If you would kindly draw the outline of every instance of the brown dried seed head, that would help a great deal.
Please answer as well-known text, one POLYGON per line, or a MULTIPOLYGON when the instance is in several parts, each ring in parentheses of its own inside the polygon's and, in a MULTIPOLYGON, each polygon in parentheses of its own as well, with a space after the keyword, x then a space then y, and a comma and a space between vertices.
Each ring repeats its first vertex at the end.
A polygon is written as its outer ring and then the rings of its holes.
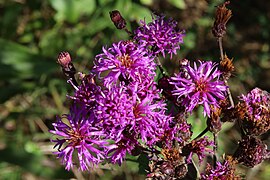
POLYGON ((255 137, 251 136, 246 136, 239 142, 239 146, 238 148, 234 154, 233 157, 235 159, 240 163, 241 163, 246 166, 251 168, 258 164, 259 164, 264 160, 266 155, 268 155, 267 146, 259 139, 255 137))
POLYGON ((227 5, 231 2, 229 1, 228 1, 217 7, 215 19, 214 26, 213 24, 212 31, 213 35, 218 38, 221 37, 223 37, 226 32, 226 25, 228 21, 232 16, 232 11, 226 8, 226 4, 227 5))
POLYGON ((223 76, 227 81, 231 75, 231 74, 235 69, 235 68, 232 61, 233 61, 233 59, 229 59, 226 54, 224 57, 225 58, 221 60, 220 63, 220 69, 223 73, 223 76))

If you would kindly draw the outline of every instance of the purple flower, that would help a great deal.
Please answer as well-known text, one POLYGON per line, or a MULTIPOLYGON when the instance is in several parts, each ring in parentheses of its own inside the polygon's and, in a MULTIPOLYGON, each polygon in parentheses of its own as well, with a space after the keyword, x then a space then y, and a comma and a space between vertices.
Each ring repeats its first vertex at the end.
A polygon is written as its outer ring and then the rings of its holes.
POLYGON ((186 155, 187 155, 187 162, 190 163, 192 158, 193 154, 197 154, 200 164, 202 161, 204 157, 205 159, 206 153, 213 153, 213 150, 207 147, 210 146, 214 146, 214 142, 209 140, 207 136, 206 136, 200 139, 191 141, 190 143, 183 147, 183 154, 186 155))
POLYGON ((87 107, 91 109, 92 107, 93 109, 96 104, 96 97, 100 95, 101 93, 101 88, 95 84, 94 77, 92 74, 84 75, 81 74, 82 81, 81 83, 77 88, 74 84, 73 87, 75 88, 75 92, 73 96, 66 96, 72 99, 76 102, 86 105, 87 107))
POLYGON ((161 135, 164 131, 164 127, 168 124, 171 119, 170 116, 165 115, 166 108, 166 104, 162 101, 158 99, 158 95, 154 94, 148 93, 141 99, 138 95, 139 90, 134 87, 131 89, 125 86, 117 86, 115 85, 104 91, 102 96, 96 99, 98 104, 99 104, 95 110, 94 109, 96 115, 99 120, 101 125, 106 132, 108 132, 108 137, 113 140, 118 141, 124 131, 136 134, 138 138, 141 138, 143 142, 148 144, 152 144, 159 140, 161 135))
POLYGON ((187 107, 187 112, 191 112, 198 104, 203 104, 204 108, 204 116, 206 115, 210 118, 211 112, 210 104, 214 107, 219 107, 219 100, 225 99, 225 95, 227 88, 222 80, 220 80, 221 76, 221 72, 218 69, 216 63, 210 62, 199 61, 199 67, 195 62, 193 67, 191 67, 189 62, 186 66, 181 67, 184 69, 174 77, 171 78, 171 84, 175 85, 176 89, 172 91, 173 95, 177 96, 177 100, 184 106, 187 107))
POLYGON ((178 30, 177 26, 177 22, 175 21, 171 18, 167 20, 166 21, 165 16, 161 15, 153 15, 152 18, 152 22, 148 23, 148 24, 144 21, 142 20, 140 21, 142 26, 138 28, 134 31, 134 39, 138 41, 139 44, 147 48, 151 48, 152 53, 155 55, 162 54, 165 58, 165 53, 171 54, 170 55, 172 59, 172 54, 176 54, 176 50, 180 49, 180 48, 179 44, 184 42, 183 41, 184 32, 180 30, 178 30))
POLYGON ((132 110, 133 108, 133 97, 128 94, 127 89, 125 86, 118 86, 114 85, 108 89, 104 90, 101 96, 97 97, 96 100, 98 104, 98 105, 94 110, 96 116, 99 122, 99 126, 101 126, 107 134, 108 138, 111 139, 116 139, 116 138, 121 136, 122 131, 124 131, 125 127, 129 125, 133 122, 135 118, 132 110))
POLYGON ((223 163, 217 161, 215 167, 210 166, 212 165, 207 164, 207 166, 205 172, 201 174, 201 179, 204 180, 215 180, 217 179, 222 180, 233 179, 238 180, 243 179, 239 177, 241 176, 236 175, 235 172, 235 166, 236 162, 231 156, 227 156, 226 161, 225 159, 223 163))
POLYGON ((52 141, 57 143, 54 147, 58 147, 58 152, 54 153, 59 157, 57 158, 62 158, 62 162, 66 167, 68 171, 72 168, 75 161, 74 158, 78 157, 80 169, 81 171, 87 170, 94 165, 100 163, 104 157, 104 153, 102 149, 106 143, 106 141, 100 139, 103 135, 102 131, 97 128, 92 126, 94 119, 93 112, 86 110, 84 106, 74 104, 70 110, 70 114, 66 114, 58 118, 56 123, 53 123, 54 129, 49 132, 60 137, 52 141), (77 153, 77 155, 73 154, 77 153))
POLYGON ((113 164, 117 163, 120 165, 121 165, 126 156, 126 152, 127 153, 131 154, 133 149, 138 145, 138 142, 135 137, 130 135, 127 133, 125 134, 128 136, 122 135, 121 134, 121 138, 120 138, 112 144, 113 145, 108 146, 108 150, 107 153, 110 160, 113 164))
POLYGON ((150 57, 146 50, 142 47, 130 41, 122 41, 115 43, 111 47, 107 49, 103 47, 103 53, 96 56, 94 63, 93 72, 98 75, 99 79, 104 80, 104 86, 108 87, 113 84, 115 84, 121 81, 125 82, 127 84, 134 81, 139 82, 144 82, 145 78, 151 76, 153 77, 155 73, 155 64, 152 57, 150 57))

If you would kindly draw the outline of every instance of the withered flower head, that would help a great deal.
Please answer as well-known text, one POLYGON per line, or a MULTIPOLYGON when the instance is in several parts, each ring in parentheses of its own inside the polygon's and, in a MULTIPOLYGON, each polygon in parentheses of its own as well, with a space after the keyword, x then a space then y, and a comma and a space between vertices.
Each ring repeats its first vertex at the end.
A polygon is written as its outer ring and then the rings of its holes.
POLYGON ((205 137, 196 140, 192 140, 190 143, 183 147, 182 151, 182 155, 187 156, 187 162, 190 163, 192 158, 193 154, 196 154, 198 157, 200 164, 202 161, 204 157, 205 159, 206 155, 206 154, 213 153, 213 150, 208 146, 214 146, 214 142, 210 140, 209 140, 207 136, 203 136, 205 137))
POLYGON ((260 135, 266 132, 270 129, 270 94, 266 91, 262 90, 258 88, 255 88, 250 92, 247 95, 243 95, 239 97, 240 101, 237 105, 235 110, 236 112, 237 117, 239 120, 241 124, 243 129, 247 134, 252 135, 260 135))
POLYGON ((124 18, 123 18, 118 10, 114 10, 110 12, 109 12, 112 22, 113 22, 117 29, 124 29, 126 26, 126 22, 124 18))
POLYGON ((210 118, 207 119, 207 124, 209 128, 210 131, 214 133, 218 133, 221 129, 221 125, 222 125, 220 120, 221 112, 222 109, 221 108, 217 108, 211 107, 212 109, 210 118))
POLYGON ((232 64, 233 59, 229 59, 226 54, 224 57, 225 58, 221 60, 220 63, 220 69, 223 74, 223 76, 227 81, 230 78, 231 74, 234 70, 235 69, 233 63, 232 64))
POLYGON ((221 5, 218 6, 216 12, 215 20, 214 24, 212 28, 212 34, 217 38, 219 38, 224 36, 226 32, 226 25, 228 21, 231 17, 232 15, 232 11, 226 8, 226 4, 227 6, 230 2, 231 1, 227 1, 221 5))
POLYGON ((252 168, 256 165, 261 163, 266 157, 268 155, 267 146, 261 140, 256 138, 257 137, 250 136, 246 136, 239 142, 239 146, 233 156, 239 163, 241 163, 246 166, 252 168))
POLYGON ((178 149, 174 148, 163 148, 161 152, 164 158, 164 160, 159 161, 151 163, 150 165, 150 169, 151 173, 147 175, 148 178, 157 179, 172 179, 185 177, 185 176, 188 171, 187 165, 186 165, 185 161, 185 157, 181 156, 178 149))

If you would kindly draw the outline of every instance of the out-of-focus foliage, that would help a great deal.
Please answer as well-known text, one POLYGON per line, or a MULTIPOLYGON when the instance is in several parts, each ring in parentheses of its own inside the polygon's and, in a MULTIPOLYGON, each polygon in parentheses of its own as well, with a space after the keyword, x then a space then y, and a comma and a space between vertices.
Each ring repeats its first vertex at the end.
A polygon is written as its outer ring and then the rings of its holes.
MULTIPOLYGON (((151 11, 158 12, 174 18, 179 22, 179 27, 186 30, 185 42, 178 56, 171 61, 167 60, 163 62, 169 73, 175 73, 178 61, 183 58, 219 60, 219 53, 215 39, 211 36, 211 27, 213 22, 215 6, 224 1, 216 0, 124 0, 50 0, 46 1, 26 0, 0 0, 0 126, 0 179, 65 179, 74 177, 79 178, 83 176, 87 178, 116 179, 136 179, 145 177, 138 173, 140 169, 136 159, 130 159, 122 167, 105 165, 102 169, 97 169, 91 174, 82 174, 76 171, 67 173, 52 154, 53 149, 48 131, 56 116, 67 112, 67 101, 65 95, 72 92, 70 87, 66 83, 59 67, 56 63, 57 54, 63 50, 71 52, 75 65, 79 71, 87 72, 91 67, 94 56, 100 52, 103 45, 107 46, 121 39, 128 39, 128 35, 123 31, 116 30, 109 17, 109 11, 118 9, 127 20, 129 29, 136 27, 141 19, 151 20, 151 11)), ((233 18, 228 24, 228 32, 224 39, 224 45, 225 51, 229 57, 234 57, 236 71, 229 83, 234 97, 256 86, 268 91, 270 90, 270 60, 269 47, 270 37, 269 33, 270 25, 270 3, 266 0, 258 1, 246 0, 245 2, 239 1, 232 1, 229 7, 233 10, 233 18)), ((239 134, 232 124, 225 124, 219 138, 221 149, 220 154, 227 152, 232 153, 235 148, 239 134)), ((267 179, 269 175, 269 163, 265 162, 262 166, 257 167, 253 170, 241 169, 243 173, 254 179, 267 179)), ((190 120, 194 126, 194 137, 203 130, 203 124, 199 124, 198 118, 195 113, 190 120)), ((266 134, 265 139, 270 135, 266 134)))

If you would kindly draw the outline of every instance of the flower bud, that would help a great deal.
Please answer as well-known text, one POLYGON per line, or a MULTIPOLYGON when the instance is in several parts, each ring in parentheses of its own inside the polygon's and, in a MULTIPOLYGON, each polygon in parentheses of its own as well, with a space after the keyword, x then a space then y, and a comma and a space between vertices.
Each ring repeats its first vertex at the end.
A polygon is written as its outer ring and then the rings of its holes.
POLYGON ((67 52, 60 52, 58 56, 58 57, 57 61, 63 68, 68 67, 69 63, 71 63, 71 58, 69 53, 67 52))
POLYGON ((124 18, 123 18, 118 10, 114 10, 110 12, 109 12, 112 22, 113 22, 117 29, 124 29, 126 26, 126 22, 124 18))

